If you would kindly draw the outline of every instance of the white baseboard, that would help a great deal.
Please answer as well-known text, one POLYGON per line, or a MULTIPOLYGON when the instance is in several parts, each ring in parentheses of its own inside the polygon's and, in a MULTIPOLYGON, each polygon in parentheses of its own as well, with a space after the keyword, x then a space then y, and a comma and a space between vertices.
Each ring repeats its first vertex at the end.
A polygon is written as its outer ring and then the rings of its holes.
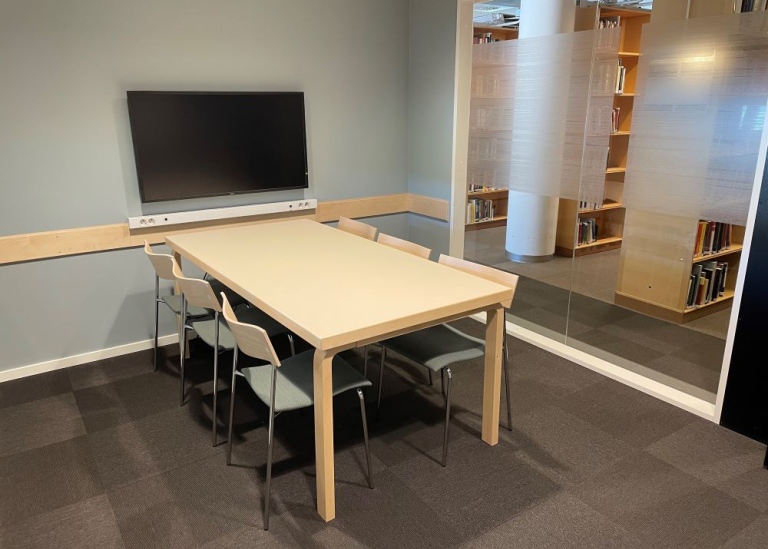
MULTIPOLYGON (((19 367, 4 371, 0 371, 0 382, 8 381, 47 372, 118 356, 154 348, 154 338, 123 345, 38 363, 19 367)), ((158 337, 158 346, 178 344, 179 338, 177 334, 158 337)))
MULTIPOLYGON (((611 363, 582 351, 553 340, 507 321, 506 326, 507 333, 536 346, 638 390, 710 421, 715 421, 715 404, 691 395, 611 363)), ((480 313, 471 317, 484 323, 486 318, 484 313, 480 313)))

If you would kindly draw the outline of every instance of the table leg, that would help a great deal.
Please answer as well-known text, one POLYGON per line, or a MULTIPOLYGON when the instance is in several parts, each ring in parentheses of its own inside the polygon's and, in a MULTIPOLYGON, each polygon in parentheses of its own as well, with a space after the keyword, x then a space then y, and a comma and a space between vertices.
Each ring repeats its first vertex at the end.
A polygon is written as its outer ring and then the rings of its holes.
POLYGON ((334 451, 333 433, 332 359, 335 353, 315 349, 313 362, 316 463, 317 505, 318 512, 325 522, 335 519, 334 451))
POLYGON ((502 353, 502 345, 504 334, 505 317, 503 308, 501 307, 487 311, 485 338, 485 354, 483 388, 482 439, 490 445, 498 444, 502 353))

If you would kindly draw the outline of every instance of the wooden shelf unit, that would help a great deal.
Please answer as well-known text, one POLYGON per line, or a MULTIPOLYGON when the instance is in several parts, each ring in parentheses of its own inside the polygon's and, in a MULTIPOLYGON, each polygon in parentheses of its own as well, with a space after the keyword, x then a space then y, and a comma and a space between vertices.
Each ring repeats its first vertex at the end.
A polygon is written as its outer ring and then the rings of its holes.
POLYGON ((467 192, 467 205, 472 200, 478 199, 491 201, 494 205, 494 217, 491 219, 486 219, 472 222, 466 221, 466 230, 475 230, 501 226, 505 226, 507 218, 508 193, 508 189, 494 189, 490 190, 467 192))
POLYGON ((619 263, 619 274, 614 303, 654 317, 681 324, 694 320, 731 306, 742 252, 745 230, 743 226, 733 225, 731 246, 727 249, 704 255, 694 253, 698 221, 668 215, 645 212, 633 213, 626 228, 633 237, 625 239, 619 263), (688 282, 694 265, 709 260, 728 262, 728 267, 724 295, 708 303, 687 308, 688 282))
MULTIPOLYGON (((631 132, 631 123, 637 75, 637 68, 640 55, 640 38, 643 25, 650 20, 650 12, 627 9, 604 9, 600 8, 600 18, 619 16, 621 37, 618 57, 625 69, 624 91, 614 95, 614 107, 619 109, 617 131, 611 133, 609 154, 606 168, 605 191, 603 207, 591 209, 578 209, 576 200, 560 199, 556 239, 556 253, 567 257, 583 255, 618 249, 622 246, 623 227, 625 212, 623 205, 623 190, 631 132), (597 225, 597 240, 588 244, 579 244, 579 226, 586 218, 594 218, 597 225)), ((594 21, 594 14, 591 20, 585 16, 582 25, 591 29, 594 21)))
MULTIPOLYGON (((507 217, 508 195, 508 189, 495 189, 479 191, 467 191, 467 205, 473 200, 477 199, 493 201, 494 207, 494 218, 470 222, 465 219, 465 230, 471 231, 489 228, 506 226, 507 217)), ((475 38, 490 33, 492 41, 500 41, 518 39, 518 29, 494 26, 473 25, 473 34, 475 38)), ((487 42, 479 42, 479 44, 483 44, 487 42)))

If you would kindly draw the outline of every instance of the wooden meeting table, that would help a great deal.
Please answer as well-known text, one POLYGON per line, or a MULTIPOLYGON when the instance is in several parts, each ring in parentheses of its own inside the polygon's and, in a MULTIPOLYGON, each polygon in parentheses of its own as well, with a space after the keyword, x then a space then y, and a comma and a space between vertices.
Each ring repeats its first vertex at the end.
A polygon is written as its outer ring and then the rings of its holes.
POLYGON ((335 516, 332 374, 332 359, 338 352, 383 340, 392 336, 482 312, 487 313, 485 334, 486 348, 483 387, 482 438, 490 446, 498 443, 502 340, 505 322, 502 303, 512 299, 513 289, 467 273, 337 229, 305 218, 209 230, 169 236, 165 242, 177 255, 209 273, 280 322, 315 348, 313 370, 317 484, 317 509, 323 519, 330 522, 335 516))

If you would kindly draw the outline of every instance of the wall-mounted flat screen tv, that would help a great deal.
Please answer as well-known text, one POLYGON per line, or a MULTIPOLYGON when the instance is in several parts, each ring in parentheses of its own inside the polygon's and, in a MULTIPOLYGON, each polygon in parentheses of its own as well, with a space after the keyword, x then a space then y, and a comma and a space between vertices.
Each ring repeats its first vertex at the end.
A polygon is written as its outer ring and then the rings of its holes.
POLYGON ((308 188, 308 177, 304 98, 303 92, 209 92, 127 91, 127 103, 141 200, 145 203, 247 193, 308 188))

